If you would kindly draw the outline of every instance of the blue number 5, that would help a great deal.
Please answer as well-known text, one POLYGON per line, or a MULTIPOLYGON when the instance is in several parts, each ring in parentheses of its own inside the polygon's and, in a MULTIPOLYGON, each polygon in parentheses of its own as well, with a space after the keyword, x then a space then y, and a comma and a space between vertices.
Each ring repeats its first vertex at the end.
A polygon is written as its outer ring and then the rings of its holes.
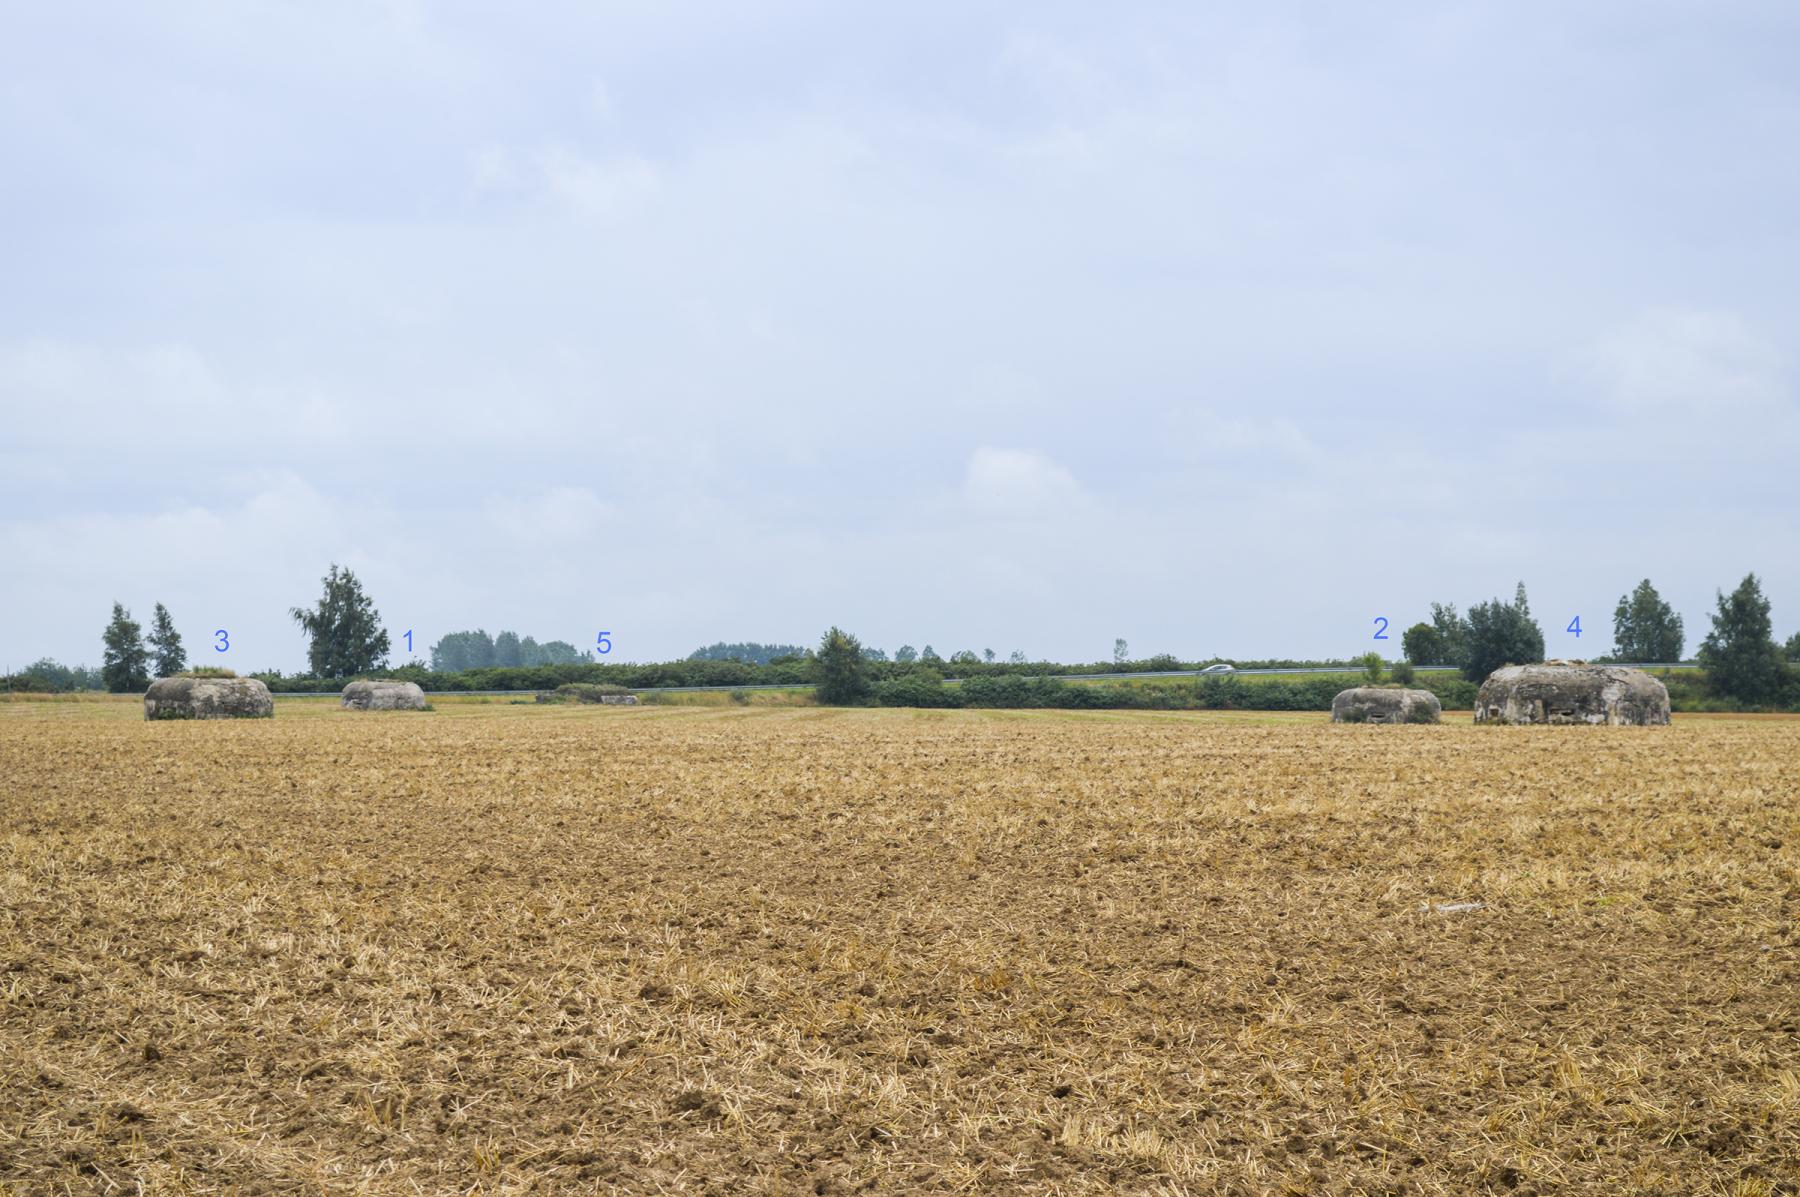
POLYGON ((220 629, 215 632, 215 636, 219 643, 215 645, 215 651, 220 652, 225 652, 229 650, 230 646, 227 632, 223 629, 220 629))
POLYGON ((1377 617, 1373 622, 1380 625, 1378 630, 1372 638, 1376 640, 1385 640, 1390 638, 1385 634, 1390 622, 1384 617, 1377 617))
POLYGON ((609 638, 610 632, 603 631, 598 634, 597 641, 597 652, 601 654, 609 653, 612 646, 609 638))

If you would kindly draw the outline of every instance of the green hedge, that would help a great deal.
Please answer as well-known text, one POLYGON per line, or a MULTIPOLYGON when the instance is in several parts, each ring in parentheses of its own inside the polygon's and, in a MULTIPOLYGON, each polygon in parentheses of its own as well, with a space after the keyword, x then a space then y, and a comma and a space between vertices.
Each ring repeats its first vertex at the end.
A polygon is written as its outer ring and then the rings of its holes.
MULTIPOLYGON (((960 685, 946 686, 933 668, 870 661, 874 705, 899 707, 1327 711, 1336 693, 1359 682, 1354 674, 1297 679, 1208 675, 1189 680, 1066 682, 1019 673, 1030 667, 1044 673, 1071 671, 1069 666, 1043 662, 1031 667, 958 664, 954 670, 965 678, 960 685)), ((404 667, 368 675, 415 681, 428 691, 551 690, 570 684, 610 684, 635 689, 671 686, 695 686, 728 690, 753 684, 806 685, 812 682, 810 661, 800 660, 759 666, 735 661, 688 661, 652 664, 592 664, 499 668, 440 674, 421 667, 404 667)), ((1800 712, 1800 669, 1790 667, 1782 699, 1771 707, 1751 708, 1712 693, 1703 674, 1696 671, 1660 671, 1676 712, 1767 710, 1800 712)), ((1446 711, 1472 710, 1478 687, 1453 673, 1420 673, 1413 686, 1434 692, 1446 711)), ((251 674, 277 691, 335 693, 350 679, 323 679, 270 672, 251 674)))
MULTIPOLYGON (((527 667, 500 667, 448 673, 413 665, 373 672, 363 677, 391 677, 415 682, 428 691, 443 692, 494 690, 550 690, 573 683, 621 685, 633 689, 673 686, 731 687, 755 684, 803 685, 812 682, 809 664, 803 661, 761 666, 731 661, 686 661, 643 665, 591 663, 527 667)), ((340 690, 351 678, 317 678, 307 674, 285 676, 277 671, 252 674, 275 691, 328 693, 340 690)))
MULTIPOLYGON (((1192 710, 1329 711, 1334 696, 1355 681, 1350 677, 1250 681, 1216 674, 1187 682, 1152 684, 1137 682, 1072 683, 1046 678, 1029 679, 1013 676, 971 678, 957 686, 945 686, 932 674, 923 671, 876 685, 873 702, 883 706, 921 707, 1192 710)), ((1475 686, 1458 678, 1446 676, 1424 682, 1448 709, 1472 709, 1475 686)))
MULTIPOLYGON (((694 660, 641 664, 600 662, 522 667, 495 667, 441 673, 422 666, 407 666, 371 672, 358 677, 389 677, 415 681, 428 691, 517 690, 551 690, 568 683, 613 683, 635 689, 682 686, 728 689, 748 685, 806 685, 816 681, 812 658, 784 658, 762 665, 733 660, 694 660)), ((1043 661, 1024 663, 970 661, 904 664, 888 661, 869 661, 864 664, 872 684, 907 680, 922 670, 936 669, 960 679, 1020 679, 1050 674, 1078 675, 1182 669, 1195 670, 1216 662, 1181 662, 1171 658, 1153 658, 1125 663, 1069 664, 1043 661)), ((316 678, 309 674, 284 675, 276 670, 249 674, 269 685, 272 690, 325 693, 340 690, 351 678, 316 678)), ((1344 663, 1274 660, 1236 662, 1239 668, 1289 668, 1332 666, 1344 663)))
POLYGON ((1800 713, 1800 667, 1788 666, 1785 671, 1784 683, 1775 703, 1767 705, 1746 704, 1736 699, 1714 693, 1705 674, 1699 671, 1653 671, 1669 690, 1672 709, 1677 712, 1712 712, 1716 713, 1769 712, 1800 713))

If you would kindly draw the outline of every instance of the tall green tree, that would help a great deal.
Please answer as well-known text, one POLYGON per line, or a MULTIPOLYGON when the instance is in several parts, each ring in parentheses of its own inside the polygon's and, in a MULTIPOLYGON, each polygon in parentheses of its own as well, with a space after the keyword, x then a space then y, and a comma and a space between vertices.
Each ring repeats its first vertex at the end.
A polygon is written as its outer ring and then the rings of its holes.
POLYGON ((834 626, 823 635, 813 666, 820 701, 831 705, 846 705, 863 701, 871 691, 867 662, 857 638, 834 626))
POLYGON ((1780 651, 1773 639, 1769 600, 1763 595, 1757 575, 1750 572, 1729 596, 1719 592, 1711 630, 1700 646, 1698 658, 1714 691, 1747 703, 1764 703, 1774 700, 1786 679, 1780 651))
POLYGON ((521 640, 517 633, 504 630, 494 638, 494 663, 501 667, 518 667, 524 664, 521 640))
POLYGON ((696 650, 688 656, 688 660, 728 660, 756 664, 767 664, 776 659, 789 656, 802 657, 806 650, 800 646, 780 644, 765 644, 754 642, 728 643, 720 642, 696 650))
POLYGON ((495 663, 495 641, 483 628, 472 631, 453 632, 442 637, 430 648, 431 668, 438 672, 460 672, 465 670, 492 667, 495 663))
POLYGON ((112 617, 103 635, 102 677, 107 690, 117 693, 140 691, 148 686, 150 679, 148 675, 149 655, 143 642, 141 627, 120 603, 114 602, 112 617))
POLYGON ((1797 632, 1786 641, 1784 648, 1784 653, 1788 662, 1792 664, 1800 664, 1800 632, 1797 632))
POLYGON ((560 664, 569 664, 592 661, 592 653, 576 649, 569 641, 553 640, 540 645, 540 650, 543 664, 553 665, 560 664))
POLYGON ((82 688, 78 680, 79 667, 72 668, 64 666, 50 658, 42 658, 24 668, 16 677, 28 691, 58 693, 82 688))
POLYGON ((918 652, 912 645, 904 644, 895 652, 895 659, 898 663, 910 664, 918 660, 918 652))
POLYGON ((1421 621, 1406 630, 1402 636, 1402 648, 1406 659, 1415 665, 1461 666, 1467 653, 1468 622, 1459 614, 1455 604, 1441 604, 1433 602, 1431 606, 1431 619, 1429 623, 1421 621))
POLYGON ((158 601, 154 608, 151 631, 148 636, 148 643, 154 651, 154 668, 157 677, 171 677, 186 669, 188 662, 181 638, 166 607, 158 601))
POLYGON ((1432 603, 1431 608, 1431 624, 1444 644, 1444 650, 1437 664, 1462 664, 1463 658, 1469 656, 1469 621, 1456 613, 1456 603, 1432 603))
POLYGON ((1440 664, 1449 665, 1461 665, 1467 651, 1468 621, 1459 614, 1455 604, 1442 604, 1432 603, 1431 610, 1433 628, 1439 633, 1444 646, 1440 664))
POLYGON ((1415 665, 1425 666, 1449 664, 1448 649, 1442 634, 1431 624, 1421 621, 1406 629, 1402 636, 1402 649, 1405 660, 1415 665))
POLYGON ((1535 663, 1544 660, 1544 637, 1540 626, 1532 619, 1524 586, 1521 581, 1510 604, 1497 599, 1474 605, 1467 615, 1463 659, 1459 662, 1465 679, 1478 682, 1503 665, 1535 663))
POLYGON ((1644 579, 1630 594, 1621 597, 1614 612, 1614 658, 1627 663, 1680 662, 1684 643, 1683 619, 1662 599, 1648 578, 1644 579))
POLYGON ((347 677, 386 666, 390 645, 388 634, 380 625, 380 616, 352 571, 332 564, 322 581, 323 593, 314 609, 292 608, 290 615, 309 637, 309 662, 313 675, 330 678, 347 677))

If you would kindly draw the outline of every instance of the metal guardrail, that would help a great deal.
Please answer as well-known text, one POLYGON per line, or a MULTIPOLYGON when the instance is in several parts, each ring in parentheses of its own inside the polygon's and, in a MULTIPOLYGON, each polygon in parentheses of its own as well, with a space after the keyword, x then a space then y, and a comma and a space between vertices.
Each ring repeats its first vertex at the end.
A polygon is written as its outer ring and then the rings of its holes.
MULTIPOLYGON (((1092 681, 1144 679, 1336 674, 1361 674, 1362 666, 1235 669, 1229 671, 1185 670, 1049 675, 1021 675, 1007 674, 991 676, 1022 676, 1025 680, 1092 681)), ((670 693, 745 690, 808 690, 816 688, 813 683, 757 683, 730 685, 632 687, 633 693, 670 693)), ((489 697, 531 695, 548 692, 542 689, 504 690, 428 690, 427 694, 482 696, 489 697)), ((1649 670, 1688 670, 1700 668, 1696 663, 1620 663, 1628 667, 1649 670)), ((340 691, 272 692, 277 698, 340 698, 340 691)), ((1455 666, 1416 666, 1415 673, 1455 673, 1455 666)), ((970 679, 946 677, 943 684, 956 685, 970 679)))

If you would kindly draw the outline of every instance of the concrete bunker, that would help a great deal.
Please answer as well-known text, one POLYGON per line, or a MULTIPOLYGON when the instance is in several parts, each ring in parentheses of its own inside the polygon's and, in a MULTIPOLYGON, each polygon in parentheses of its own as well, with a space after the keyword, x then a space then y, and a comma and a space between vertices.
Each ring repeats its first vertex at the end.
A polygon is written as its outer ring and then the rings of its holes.
POLYGON ((342 693, 341 708, 351 710, 424 710, 427 704, 423 689, 414 682, 389 679, 356 680, 345 686, 342 693))
POLYGON ((1332 723, 1438 723, 1441 717, 1441 704, 1436 695, 1427 690, 1383 687, 1357 687, 1337 693, 1332 704, 1332 723))
POLYGON ((1474 715, 1476 723, 1537 724, 1643 725, 1658 726, 1670 723, 1670 701, 1664 684, 1641 669, 1554 660, 1540 664, 1504 667, 1491 673, 1478 690, 1474 715))
POLYGON ((145 719, 150 720, 249 718, 272 718, 274 713, 272 696, 263 682, 254 679, 218 676, 186 677, 159 678, 151 684, 144 697, 145 719))
POLYGON ((639 704, 638 697, 623 686, 607 683, 567 683, 557 687, 553 692, 537 694, 537 703, 586 703, 635 706, 639 704))

